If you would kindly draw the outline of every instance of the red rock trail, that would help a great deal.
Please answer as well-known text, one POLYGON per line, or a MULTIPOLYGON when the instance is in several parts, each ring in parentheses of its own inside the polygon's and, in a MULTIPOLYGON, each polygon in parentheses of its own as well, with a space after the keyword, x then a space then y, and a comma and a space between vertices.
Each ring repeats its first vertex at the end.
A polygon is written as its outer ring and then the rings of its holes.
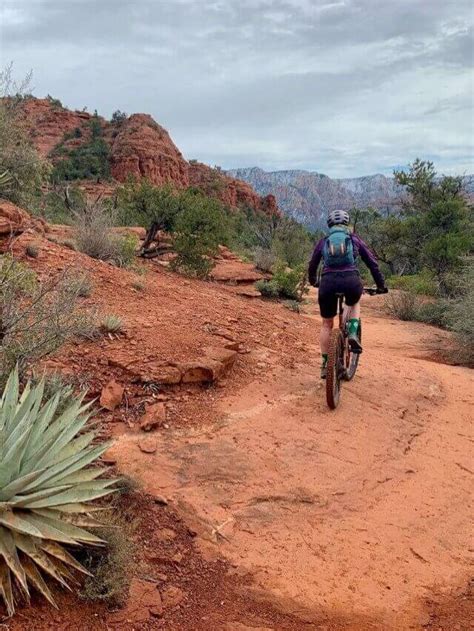
MULTIPOLYGON (((83 302, 124 318, 124 334, 71 344, 49 362, 50 366, 85 379, 95 397, 111 379, 125 387, 124 404, 101 415, 105 430, 118 438, 109 455, 122 473, 138 478, 150 494, 167 498, 170 506, 198 535, 197 540, 205 559, 226 559, 237 574, 252 577, 253 592, 248 595, 248 611, 237 605, 229 615, 214 608, 215 629, 257 628, 249 619, 252 602, 266 601, 273 613, 262 619, 268 629, 393 630, 440 628, 451 631, 449 612, 442 626, 432 628, 426 602, 434 594, 448 597, 466 585, 470 569, 470 536, 472 475, 472 370, 435 363, 431 357, 446 334, 427 326, 390 320, 381 309, 383 298, 364 298, 364 352, 355 381, 344 385, 341 405, 333 413, 326 408, 322 384, 317 377, 319 363, 315 295, 303 315, 292 313, 279 304, 248 298, 240 285, 186 280, 149 261, 144 291, 133 289, 134 274, 94 260, 48 240, 48 234, 26 232, 15 240, 12 250, 43 276, 74 265, 89 273, 93 281, 92 295, 83 302), (225 348, 230 342, 240 348, 233 368, 211 388, 185 383, 149 390, 146 375, 157 376, 168 361, 185 366, 202 358, 204 348, 225 348), (139 427, 151 405, 157 403, 165 419, 145 435, 139 427), (40 246, 38 259, 27 259, 24 246, 33 239, 40 246), (144 378, 140 365, 147 365, 144 378)), ((220 261, 215 278, 238 280, 231 258, 220 261)), ((167 627, 165 621, 149 623, 144 628, 206 628, 206 622, 195 623, 193 617, 190 624, 167 627)), ((93 628, 85 616, 84 625, 70 628, 93 628)), ((204 589, 199 602, 213 596, 204 589)))
MULTIPOLYGON (((188 428, 157 436, 157 451, 146 455, 137 448, 137 435, 121 435, 112 452, 122 470, 144 482, 147 491, 166 496, 199 519, 203 546, 230 559, 237 567, 251 571, 262 596, 283 610, 315 624, 323 616, 359 620, 354 629, 418 629, 425 616, 424 599, 435 589, 447 592, 468 579, 470 567, 469 548, 473 465, 470 426, 473 399, 472 374, 468 369, 437 364, 426 358, 426 342, 438 332, 425 326, 395 322, 380 315, 378 300, 365 304, 365 350, 356 380, 344 386, 342 403, 334 413, 326 409, 322 384, 316 379, 318 359, 314 343, 292 368, 282 366, 282 355, 273 349, 260 346, 252 351, 260 369, 258 375, 240 390, 222 394, 214 404, 216 423, 203 429, 188 428)), ((315 338, 318 327, 312 306, 309 315, 301 316, 303 339, 315 338)))

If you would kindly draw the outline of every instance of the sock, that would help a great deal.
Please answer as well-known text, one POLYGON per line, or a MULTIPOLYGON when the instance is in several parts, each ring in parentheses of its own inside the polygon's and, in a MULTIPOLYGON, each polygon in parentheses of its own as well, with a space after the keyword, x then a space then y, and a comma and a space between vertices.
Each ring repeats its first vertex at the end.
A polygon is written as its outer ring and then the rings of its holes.
POLYGON ((322 353, 322 363, 324 367, 327 363, 328 359, 328 354, 326 353, 322 353))
POLYGON ((359 326, 359 319, 357 318, 351 318, 348 322, 348 334, 351 335, 357 335, 359 326))

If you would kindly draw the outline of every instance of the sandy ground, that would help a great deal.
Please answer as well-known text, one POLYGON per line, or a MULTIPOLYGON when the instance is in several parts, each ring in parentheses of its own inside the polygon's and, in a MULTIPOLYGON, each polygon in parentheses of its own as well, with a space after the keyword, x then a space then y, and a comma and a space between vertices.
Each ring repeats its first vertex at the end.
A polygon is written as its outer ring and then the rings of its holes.
MULTIPOLYGON (((308 622, 336 618, 353 619, 356 629, 418 629, 426 617, 425 600, 432 591, 447 591, 467 581, 472 570, 472 447, 473 376, 468 369, 438 364, 426 358, 426 341, 435 329, 392 321, 369 305, 364 319, 364 352, 356 379, 344 386, 342 402, 334 413, 326 408, 322 383, 316 379, 318 359, 315 347, 308 346, 305 360, 290 369, 281 366, 280 357, 269 348, 255 349, 261 373, 239 391, 223 395, 216 403, 217 424, 206 430, 184 430, 159 438, 157 453, 145 456, 136 446, 137 435, 121 435, 113 451, 120 468, 141 480, 147 490, 186 504, 203 522, 202 533, 205 547, 228 558, 235 566, 252 572, 262 597, 308 622)), ((309 314, 301 316, 306 332, 314 336, 319 326, 312 307, 309 314)))
POLYGON ((428 326, 391 320, 383 312, 383 297, 363 298, 364 351, 355 380, 343 386, 342 400, 336 412, 328 410, 319 374, 318 330, 314 292, 303 314, 294 314, 282 305, 240 295, 242 285, 189 281, 149 261, 143 291, 134 289, 135 274, 91 259, 45 239, 26 234, 15 242, 15 253, 44 277, 71 265, 92 276, 93 292, 83 303, 123 317, 125 330, 121 335, 70 344, 48 363, 50 368, 76 376, 96 396, 111 377, 125 385, 124 403, 113 413, 100 414, 104 432, 117 438, 109 455, 120 472, 140 480, 146 493, 168 499, 166 512, 145 507, 137 512, 148 535, 134 573, 139 580, 159 580, 160 564, 147 558, 147 547, 160 549, 162 527, 174 528, 183 549, 169 550, 170 558, 189 550, 176 567, 172 580, 186 592, 183 608, 143 624, 117 625, 104 609, 77 607, 71 597, 60 615, 35 604, 13 622, 12 630, 158 629, 227 631, 305 629, 345 631, 470 630, 473 594, 466 587, 472 572, 472 448, 473 372, 433 361, 447 334, 428 326), (151 433, 157 452, 145 454, 138 446, 144 435, 139 428, 140 415, 156 394, 137 381, 125 366, 198 359, 207 344, 221 345, 236 339, 241 351, 231 372, 211 388, 193 384, 160 389, 167 409, 167 422, 151 433), (41 245, 38 259, 26 260, 24 246, 33 239, 41 245))

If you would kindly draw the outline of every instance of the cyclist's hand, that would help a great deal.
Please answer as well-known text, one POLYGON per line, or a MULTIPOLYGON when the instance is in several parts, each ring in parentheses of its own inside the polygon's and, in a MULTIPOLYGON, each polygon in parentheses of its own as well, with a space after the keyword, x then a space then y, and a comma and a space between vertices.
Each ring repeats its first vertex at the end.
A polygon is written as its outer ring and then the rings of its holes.
POLYGON ((388 293, 389 289, 385 286, 382 287, 377 287, 376 293, 379 294, 384 294, 388 293))

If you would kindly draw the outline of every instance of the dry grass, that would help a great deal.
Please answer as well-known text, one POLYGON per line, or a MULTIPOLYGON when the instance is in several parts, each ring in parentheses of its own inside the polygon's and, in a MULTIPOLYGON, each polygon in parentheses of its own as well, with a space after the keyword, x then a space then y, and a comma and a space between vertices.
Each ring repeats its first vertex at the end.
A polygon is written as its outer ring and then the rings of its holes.
POLYGON ((135 551, 135 545, 133 541, 134 534, 137 529, 137 522, 129 519, 122 511, 117 499, 112 505, 111 510, 104 512, 101 519, 105 526, 98 529, 97 533, 106 543, 106 547, 88 549, 82 563, 93 574, 84 581, 81 595, 85 600, 96 602, 104 602, 111 606, 121 606, 125 603, 132 574, 133 559, 135 551))
POLYGON ((104 316, 100 324, 100 329, 105 333, 118 333, 123 330, 123 320, 118 316, 114 314, 111 314, 104 316))

